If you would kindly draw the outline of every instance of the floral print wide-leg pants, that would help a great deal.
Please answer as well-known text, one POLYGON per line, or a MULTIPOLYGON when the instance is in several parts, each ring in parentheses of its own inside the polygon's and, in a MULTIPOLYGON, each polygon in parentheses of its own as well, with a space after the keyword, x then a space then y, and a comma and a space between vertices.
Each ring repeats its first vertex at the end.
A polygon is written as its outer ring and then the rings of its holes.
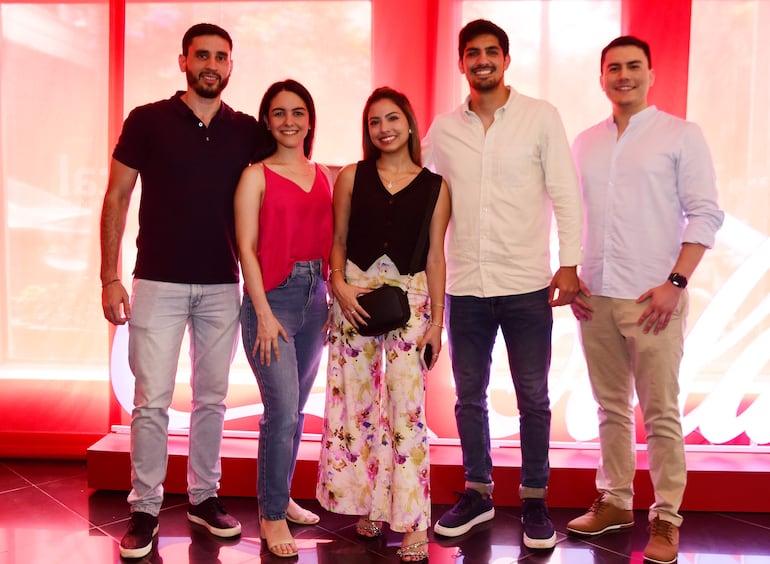
POLYGON ((425 413, 425 383, 416 348, 430 321, 430 311, 425 272, 410 277, 401 275, 386 255, 364 272, 348 261, 346 272, 349 283, 372 289, 386 283, 397 284, 408 290, 412 314, 406 327, 378 337, 362 337, 344 317, 338 304, 334 303, 328 355, 327 394, 317 492, 317 499, 325 509, 337 513, 362 516, 387 522, 393 531, 404 532, 426 530, 430 524, 429 451, 425 413))

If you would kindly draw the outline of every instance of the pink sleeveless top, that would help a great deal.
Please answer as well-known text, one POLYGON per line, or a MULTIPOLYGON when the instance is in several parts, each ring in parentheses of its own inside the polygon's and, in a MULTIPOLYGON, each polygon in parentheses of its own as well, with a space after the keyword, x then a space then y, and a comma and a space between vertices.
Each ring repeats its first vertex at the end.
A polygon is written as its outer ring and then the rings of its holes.
POLYGON ((264 288, 266 292, 275 288, 285 280, 292 271, 295 262, 322 260, 324 280, 328 275, 328 263, 332 242, 333 225, 331 189, 327 177, 316 163, 315 179, 310 192, 306 192, 293 181, 280 175, 264 166, 265 189, 259 215, 259 228, 257 254, 262 272, 264 288))

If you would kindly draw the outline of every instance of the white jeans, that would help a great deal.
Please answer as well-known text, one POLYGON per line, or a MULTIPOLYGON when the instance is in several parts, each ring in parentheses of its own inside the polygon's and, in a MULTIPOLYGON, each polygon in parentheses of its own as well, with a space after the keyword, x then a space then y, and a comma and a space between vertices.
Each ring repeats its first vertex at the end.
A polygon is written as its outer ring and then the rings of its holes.
POLYGON ((132 490, 127 498, 133 510, 158 515, 163 498, 163 483, 166 477, 168 450, 168 409, 172 400, 181 345, 185 329, 189 328, 190 344, 192 402, 187 476, 189 503, 197 504, 216 494, 221 476, 220 449, 230 366, 236 348, 240 305, 240 293, 237 284, 183 284, 137 279, 133 283, 132 316, 129 322, 129 364, 136 379, 131 431, 132 490))

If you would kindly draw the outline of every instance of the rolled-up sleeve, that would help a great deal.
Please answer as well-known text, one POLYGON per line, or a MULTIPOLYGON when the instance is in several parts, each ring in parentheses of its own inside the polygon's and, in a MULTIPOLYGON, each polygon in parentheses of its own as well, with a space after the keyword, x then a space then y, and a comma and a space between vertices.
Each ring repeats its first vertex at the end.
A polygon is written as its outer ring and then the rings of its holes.
POLYGON ((719 209, 715 170, 712 157, 704 136, 699 126, 689 122, 684 134, 677 176, 677 184, 681 205, 687 221, 682 238, 682 242, 699 244, 711 249, 714 245, 716 233, 724 222, 724 213, 719 209))

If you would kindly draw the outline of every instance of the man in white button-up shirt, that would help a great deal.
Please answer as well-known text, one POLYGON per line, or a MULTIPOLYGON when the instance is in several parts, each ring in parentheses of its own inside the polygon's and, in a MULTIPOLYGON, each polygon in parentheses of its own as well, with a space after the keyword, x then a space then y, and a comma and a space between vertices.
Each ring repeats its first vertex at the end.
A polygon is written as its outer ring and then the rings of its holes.
POLYGON ((599 496, 587 513, 568 523, 569 532, 591 536, 633 526, 633 482, 636 465, 633 398, 636 389, 643 415, 655 501, 649 511, 650 539, 644 554, 646 560, 665 564, 677 560, 681 502, 686 480, 684 445, 680 420, 678 372, 682 354, 688 300, 686 285, 707 248, 712 247, 724 217, 718 206, 714 168, 709 150, 699 127, 648 105, 647 93, 654 80, 648 44, 634 37, 624 36, 613 40, 601 53, 601 86, 612 104, 613 116, 578 135, 573 150, 586 208, 585 260, 581 273, 583 294, 571 306, 581 325, 580 329, 591 383, 599 408, 599 429, 602 452, 596 480, 599 496))
POLYGON ((504 83, 504 73, 510 63, 508 36, 501 28, 486 20, 473 20, 461 30, 459 38, 459 68, 470 85, 470 96, 456 111, 436 117, 425 139, 426 162, 447 180, 452 198, 452 214, 446 235, 447 279, 446 319, 457 396, 455 414, 462 447, 466 490, 456 505, 439 520, 433 531, 444 536, 458 536, 493 517, 490 442, 487 399, 492 350, 499 329, 504 335, 520 415, 522 524, 525 546, 542 549, 554 547, 556 535, 545 503, 550 468, 548 458, 551 413, 547 382, 551 351, 552 307, 570 303, 578 293, 577 265, 581 262, 582 205, 568 141, 558 112, 550 103, 524 96, 504 83), (560 269, 551 276, 549 247, 552 214, 557 218, 560 269))

